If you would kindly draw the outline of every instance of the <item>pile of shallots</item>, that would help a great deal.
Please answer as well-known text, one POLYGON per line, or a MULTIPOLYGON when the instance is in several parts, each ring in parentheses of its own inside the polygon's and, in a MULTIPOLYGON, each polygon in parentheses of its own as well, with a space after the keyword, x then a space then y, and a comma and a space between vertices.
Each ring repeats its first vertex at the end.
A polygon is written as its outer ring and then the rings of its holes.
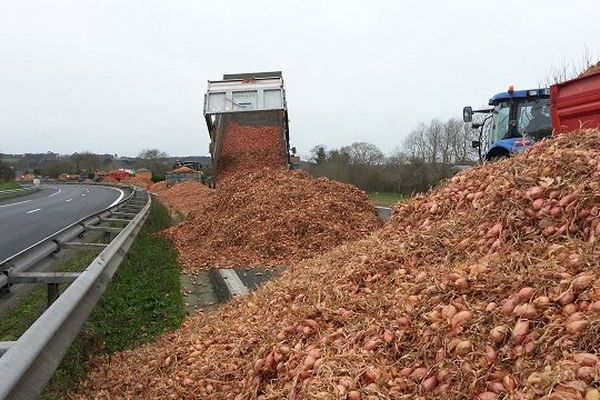
POLYGON ((597 63, 592 65, 591 65, 583 72, 578 76, 581 77, 597 74, 600 73, 600 62, 597 63))
POLYGON ((160 181, 158 182, 154 183, 147 189, 152 193, 157 194, 168 189, 168 187, 166 181, 160 181))
POLYGON ((120 181, 122 182, 121 183, 130 185, 134 185, 142 187, 145 189, 149 189, 153 184, 153 182, 149 179, 136 176, 129 176, 120 181))
MULTIPOLYGON (((158 188, 158 199, 168 208, 172 215, 180 214, 185 217, 191 212, 202 207, 208 200, 213 191, 206 186, 196 181, 184 181, 176 184, 168 188, 166 186, 158 188)), ((152 192, 153 187, 149 188, 152 192)))
POLYGON ((498 163, 488 164, 462 173, 431 192, 396 207, 395 217, 377 233, 291 267, 276 279, 246 297, 228 303, 215 313, 193 315, 182 328, 144 347, 96 359, 95 366, 73 398, 317 399, 533 399, 598 399, 600 379, 600 251, 598 235, 600 196, 600 131, 585 131, 540 143, 532 151, 498 163))
MULTIPOLYGON (((172 239, 178 251, 180 264, 192 272, 217 267, 286 266, 322 253, 342 243, 365 237, 381 226, 374 207, 364 192, 352 186, 322 178, 316 179, 301 171, 265 170, 259 172, 234 175, 228 183, 211 192, 211 196, 202 195, 199 202, 186 209, 188 217, 184 222, 166 231, 165 235, 172 239)), ((181 210, 191 196, 177 195, 167 205, 176 200, 179 204, 176 208, 181 210)), ((158 195, 161 201, 168 200, 180 184, 158 195)))

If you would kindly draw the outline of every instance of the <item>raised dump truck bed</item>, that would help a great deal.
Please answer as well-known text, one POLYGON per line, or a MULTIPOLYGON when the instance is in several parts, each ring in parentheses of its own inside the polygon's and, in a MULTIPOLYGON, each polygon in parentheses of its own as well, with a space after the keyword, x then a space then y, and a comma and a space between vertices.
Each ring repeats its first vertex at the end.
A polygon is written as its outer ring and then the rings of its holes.
POLYGON ((211 140, 210 149, 216 181, 228 174, 251 167, 258 169, 262 167, 277 168, 289 168, 289 133, 287 107, 283 82, 281 72, 260 72, 258 73, 226 74, 220 81, 209 81, 204 106, 204 115, 211 140))

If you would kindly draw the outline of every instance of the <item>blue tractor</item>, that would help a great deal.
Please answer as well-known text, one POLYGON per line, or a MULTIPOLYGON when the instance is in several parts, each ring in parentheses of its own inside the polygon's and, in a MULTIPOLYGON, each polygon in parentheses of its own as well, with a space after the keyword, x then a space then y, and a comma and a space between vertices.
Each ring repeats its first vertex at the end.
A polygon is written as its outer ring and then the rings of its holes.
POLYGON ((516 90, 510 85, 508 91, 496 94, 489 101, 490 108, 475 110, 471 107, 463 107, 463 121, 472 123, 474 114, 482 114, 482 118, 472 125, 473 129, 479 129, 479 139, 472 142, 472 147, 478 149, 480 161, 493 161, 509 157, 514 154, 525 151, 531 147, 535 142, 552 135, 552 127, 550 115, 550 94, 549 89, 516 90))

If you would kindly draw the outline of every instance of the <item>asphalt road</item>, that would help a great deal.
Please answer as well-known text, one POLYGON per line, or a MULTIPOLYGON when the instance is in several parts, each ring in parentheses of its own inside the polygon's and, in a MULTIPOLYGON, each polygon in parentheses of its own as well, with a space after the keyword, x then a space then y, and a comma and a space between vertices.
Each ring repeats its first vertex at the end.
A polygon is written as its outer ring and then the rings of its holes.
POLYGON ((40 185, 41 190, 33 194, 9 200, 0 201, 0 262, 24 249, 57 232, 80 219, 103 209, 120 200, 125 195, 120 189, 87 185, 40 185))

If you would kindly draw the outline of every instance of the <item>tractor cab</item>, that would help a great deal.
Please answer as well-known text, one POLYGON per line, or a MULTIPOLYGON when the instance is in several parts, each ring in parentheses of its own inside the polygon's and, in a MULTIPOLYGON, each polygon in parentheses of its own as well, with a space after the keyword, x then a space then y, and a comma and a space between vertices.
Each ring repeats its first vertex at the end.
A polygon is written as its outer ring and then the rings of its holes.
POLYGON ((472 123, 473 128, 479 130, 479 139, 472 142, 473 147, 479 150, 480 160, 490 161, 508 157, 513 154, 519 153, 528 149, 537 141, 550 136, 552 132, 550 113, 550 95, 548 89, 516 90, 510 85, 508 91, 497 94, 490 99, 489 104, 491 108, 476 110, 466 106, 463 110, 463 121, 472 122, 474 114, 484 114, 479 122, 472 123))

